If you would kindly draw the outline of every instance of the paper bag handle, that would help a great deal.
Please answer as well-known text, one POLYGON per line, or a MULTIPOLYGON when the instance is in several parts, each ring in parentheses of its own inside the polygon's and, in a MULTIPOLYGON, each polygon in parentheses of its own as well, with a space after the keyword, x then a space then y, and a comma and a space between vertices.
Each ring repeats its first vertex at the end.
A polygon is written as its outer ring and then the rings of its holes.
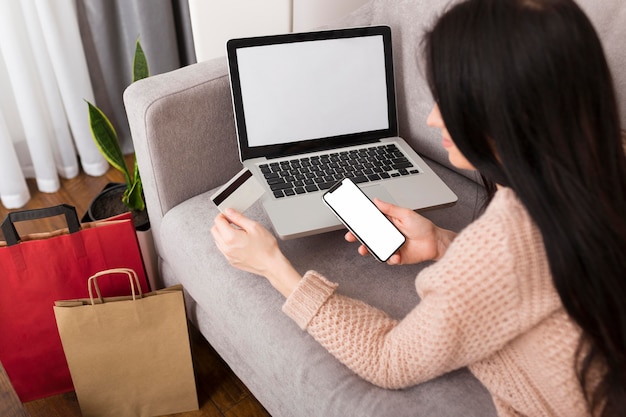
POLYGON ((137 274, 134 270, 127 268, 115 268, 102 271, 95 274, 88 279, 88 288, 91 304, 91 305, 95 305, 92 288, 95 288, 98 300, 103 304, 104 301, 97 283, 97 279, 99 276, 113 274, 126 274, 130 282, 131 290, 133 301, 136 300, 137 294, 140 299, 143 295, 137 274))
POLYGON ((38 209, 25 210, 9 213, 3 222, 1 227, 8 247, 19 243, 20 238, 14 224, 18 222, 40 219, 62 215, 64 215, 68 226, 69 232, 74 233, 81 230, 75 207, 65 204, 38 209))

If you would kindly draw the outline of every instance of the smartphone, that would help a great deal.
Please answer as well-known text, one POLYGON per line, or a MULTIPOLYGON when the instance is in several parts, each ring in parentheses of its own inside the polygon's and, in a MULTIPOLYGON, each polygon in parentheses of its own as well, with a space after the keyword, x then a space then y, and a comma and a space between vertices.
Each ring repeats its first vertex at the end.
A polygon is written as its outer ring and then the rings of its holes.
POLYGON ((345 177, 323 194, 323 200, 341 221, 369 251, 378 261, 385 262, 405 243, 405 237, 396 227, 375 205, 351 179, 345 177))

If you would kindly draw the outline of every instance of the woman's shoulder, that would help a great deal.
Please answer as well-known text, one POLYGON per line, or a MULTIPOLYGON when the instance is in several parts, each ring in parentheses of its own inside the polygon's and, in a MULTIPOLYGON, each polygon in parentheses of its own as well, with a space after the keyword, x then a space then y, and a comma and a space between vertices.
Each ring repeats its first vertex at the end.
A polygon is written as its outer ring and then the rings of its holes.
POLYGON ((457 236, 446 254, 446 257, 463 257, 472 256, 495 260, 500 259, 507 261, 517 253, 512 252, 516 247, 515 242, 518 240, 527 241, 531 247, 543 243, 537 240, 539 232, 527 211, 513 190, 509 188, 501 188, 496 193, 482 215, 469 225, 457 236))
POLYGON ((512 217, 522 216, 522 219, 516 219, 519 220, 531 220, 526 209, 514 190, 508 187, 503 187, 498 189, 485 211, 485 212, 478 220, 485 218, 489 219, 503 217, 507 218, 512 217))
POLYGON ((496 245, 502 248, 502 239, 509 243, 518 239, 526 240, 530 238, 532 240, 531 245, 541 245, 541 249, 543 249, 539 231, 527 210, 514 191, 509 188, 503 187, 497 191, 484 213, 459 234, 460 240, 479 241, 474 243, 480 246, 479 242, 485 245, 496 245))

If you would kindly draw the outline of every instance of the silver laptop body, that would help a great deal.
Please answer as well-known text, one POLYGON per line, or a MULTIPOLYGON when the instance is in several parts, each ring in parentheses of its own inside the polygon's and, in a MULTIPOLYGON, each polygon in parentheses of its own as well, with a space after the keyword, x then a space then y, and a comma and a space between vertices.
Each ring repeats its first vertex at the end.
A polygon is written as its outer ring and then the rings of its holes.
POLYGON ((453 204, 458 198, 398 134, 390 27, 384 26, 367 27, 234 39, 227 42, 228 62, 240 157, 241 162, 267 187, 261 201, 278 236, 283 239, 295 238, 344 228, 342 224, 322 202, 322 193, 332 184, 345 176, 357 175, 359 185, 368 196, 413 209, 420 209, 453 204), (386 173, 374 164, 375 173, 369 175, 371 164, 354 164, 366 168, 365 173, 347 174, 349 159, 358 153, 374 156, 391 152, 395 165, 382 165, 386 173), (328 162, 330 153, 338 168, 327 168, 322 178, 308 178, 311 167, 317 160, 328 162))

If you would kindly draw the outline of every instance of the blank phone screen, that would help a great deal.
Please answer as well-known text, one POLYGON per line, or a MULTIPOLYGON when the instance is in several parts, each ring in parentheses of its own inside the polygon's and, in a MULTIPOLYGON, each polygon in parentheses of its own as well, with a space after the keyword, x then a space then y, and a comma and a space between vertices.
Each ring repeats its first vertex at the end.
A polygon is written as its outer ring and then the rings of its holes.
POLYGON ((325 202, 335 213, 344 224, 368 249, 377 259, 383 262, 387 261, 404 242, 405 238, 393 224, 356 185, 350 179, 344 179, 324 194, 323 198, 325 202))

